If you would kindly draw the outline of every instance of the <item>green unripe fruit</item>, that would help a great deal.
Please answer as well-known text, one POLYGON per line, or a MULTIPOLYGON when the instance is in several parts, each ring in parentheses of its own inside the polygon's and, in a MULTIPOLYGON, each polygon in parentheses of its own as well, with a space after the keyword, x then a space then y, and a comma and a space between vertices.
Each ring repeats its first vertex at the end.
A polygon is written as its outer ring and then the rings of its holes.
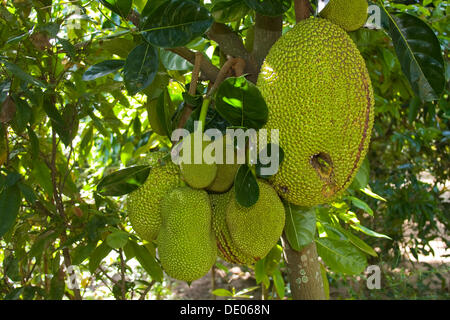
POLYGON ((173 189, 179 186, 180 182, 179 171, 178 167, 169 161, 166 165, 153 167, 150 172, 148 177, 144 184, 138 189, 134 191, 127 196, 127 211, 132 227, 141 238, 148 241, 156 240, 161 224, 160 203, 164 196, 173 189))
POLYGON ((331 0, 326 6, 320 13, 320 16, 327 19, 333 23, 341 27, 346 31, 353 31, 358 29, 364 26, 367 20, 367 16, 368 4, 367 0, 331 0))
POLYGON ((226 212, 226 221, 233 243, 243 252, 257 260, 265 257, 277 242, 281 236, 285 223, 285 211, 284 206, 274 189, 267 183, 262 180, 258 180, 259 192, 259 199, 254 205, 248 208, 241 206, 234 198, 234 190, 232 189, 231 199, 226 212))
POLYGON ((180 165, 181 172, 183 180, 191 187, 197 189, 202 189, 207 187, 215 180, 217 173, 217 166, 215 163, 207 164, 203 158, 204 149, 211 143, 207 141, 202 141, 202 145, 198 149, 194 144, 201 142, 194 138, 195 134, 193 133, 183 139, 182 144, 186 143, 186 147, 190 144, 189 148, 185 147, 180 154, 184 159, 189 159, 189 163, 182 162, 180 165), (184 151, 189 154, 185 156, 184 151), (199 161, 196 161, 196 154, 197 156, 199 161))
POLYGON ((216 242, 212 228, 212 215, 209 197, 205 191, 192 189, 188 187, 181 187, 173 190, 162 200, 161 206, 162 224, 158 238, 158 249, 160 261, 162 266, 168 275, 174 278, 185 281, 190 282, 202 277, 210 270, 216 259, 217 251, 216 242))

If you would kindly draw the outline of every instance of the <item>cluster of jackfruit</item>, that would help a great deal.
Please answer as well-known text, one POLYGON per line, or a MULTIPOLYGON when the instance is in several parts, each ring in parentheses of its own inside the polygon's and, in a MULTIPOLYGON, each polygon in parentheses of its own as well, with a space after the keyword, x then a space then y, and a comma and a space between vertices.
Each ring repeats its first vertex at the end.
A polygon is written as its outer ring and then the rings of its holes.
MULTIPOLYGON (((235 176, 239 165, 235 162, 228 165, 224 159, 219 160, 219 155, 226 157, 226 146, 229 142, 225 135, 223 142, 223 154, 218 153, 214 155, 216 163, 208 164, 204 163, 176 165, 169 160, 163 165, 152 157, 147 161, 153 166, 145 183, 138 189, 128 195, 127 209, 132 227, 142 239, 157 242, 160 263, 167 274, 174 278, 190 282, 204 276, 216 261, 217 255, 230 262, 250 265, 264 257, 278 241, 284 228, 285 214, 283 204, 274 189, 265 181, 258 181, 260 196, 258 202, 249 208, 241 207, 235 199, 233 185, 235 176)), ((210 144, 214 141, 202 145, 202 150, 210 144)), ((154 154, 158 158, 162 158, 164 154, 154 154)))
POLYGON ((281 197, 296 205, 308 207, 329 202, 345 191, 352 181, 364 159, 368 148, 374 116, 374 95, 365 62, 356 46, 344 29, 326 19, 318 18, 310 18, 300 22, 276 42, 269 52, 262 66, 257 84, 269 108, 269 117, 264 129, 279 129, 279 144, 284 151, 285 158, 276 174, 269 180, 281 197))

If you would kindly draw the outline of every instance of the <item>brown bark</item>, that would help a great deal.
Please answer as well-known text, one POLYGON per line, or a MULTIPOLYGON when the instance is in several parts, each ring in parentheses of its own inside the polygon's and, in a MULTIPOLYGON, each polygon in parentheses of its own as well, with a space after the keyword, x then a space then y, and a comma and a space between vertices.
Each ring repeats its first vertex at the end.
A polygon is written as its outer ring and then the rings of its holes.
POLYGON ((314 241, 300 251, 296 251, 291 248, 286 238, 282 238, 284 257, 287 264, 288 276, 293 300, 326 300, 321 271, 315 242, 314 241))
POLYGON ((313 10, 309 1, 310 0, 294 0, 294 8, 296 17, 296 21, 297 23, 302 20, 309 18, 313 10))

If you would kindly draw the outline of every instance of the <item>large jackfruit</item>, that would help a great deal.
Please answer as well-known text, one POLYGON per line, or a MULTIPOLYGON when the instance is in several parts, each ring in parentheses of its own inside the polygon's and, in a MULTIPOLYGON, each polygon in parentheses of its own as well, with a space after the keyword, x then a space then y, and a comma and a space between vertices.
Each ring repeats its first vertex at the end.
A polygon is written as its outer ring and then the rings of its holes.
POLYGON ((262 180, 258 180, 259 192, 259 199, 254 205, 248 208, 240 205, 234 198, 234 190, 232 189, 230 200, 226 213, 226 222, 233 242, 241 251, 257 260, 265 257, 279 239, 282 233, 285 223, 285 211, 284 206, 274 189, 267 183, 262 180))
POLYGON ((211 194, 210 196, 213 215, 213 228, 215 233, 219 255, 223 259, 231 263, 245 264, 249 265, 255 263, 258 259, 243 252, 235 245, 232 239, 226 223, 226 211, 230 201, 236 201, 231 197, 232 193, 230 190, 229 192, 220 194, 211 194))
POLYGON ((367 20, 368 11, 368 4, 367 0, 330 0, 323 10, 320 12, 320 16, 329 20, 335 24, 339 25, 342 28, 347 31, 352 31, 356 30, 360 28, 365 24, 367 20))
POLYGON ((140 188, 134 191, 127 196, 127 211, 132 227, 141 238, 148 241, 156 240, 161 225, 160 202, 167 193, 178 186, 181 181, 179 175, 179 168, 169 160, 165 166, 156 166, 152 168, 146 181, 140 188))
POLYGON ((269 119, 264 129, 279 129, 279 145, 284 149, 285 157, 278 171, 270 180, 279 195, 294 204, 307 207, 328 202, 344 191, 351 183, 367 152, 374 118, 373 110, 374 98, 371 83, 364 60, 354 43, 344 30, 325 19, 310 18, 299 23, 276 42, 269 52, 259 74, 257 85, 266 101, 269 109, 269 119))
POLYGON ((190 282, 204 276, 210 269, 216 260, 217 250, 215 237, 212 228, 212 215, 209 197, 206 191, 192 189, 188 187, 181 187, 173 190, 162 200, 161 205, 162 224, 158 238, 158 251, 161 264, 168 275, 174 278, 190 282))

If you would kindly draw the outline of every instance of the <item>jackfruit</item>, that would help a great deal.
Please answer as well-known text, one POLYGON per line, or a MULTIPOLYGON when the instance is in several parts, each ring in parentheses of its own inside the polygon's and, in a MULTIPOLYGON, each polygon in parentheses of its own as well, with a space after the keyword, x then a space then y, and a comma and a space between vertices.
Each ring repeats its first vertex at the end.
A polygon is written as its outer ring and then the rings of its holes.
MULTIPOLYGON (((234 151, 234 147, 231 140, 231 139, 226 138, 230 136, 224 135, 221 140, 222 146, 222 153, 216 152, 215 156, 217 167, 217 172, 216 177, 212 183, 205 189, 212 192, 222 193, 228 191, 234 183, 234 179, 237 171, 240 165, 237 163, 237 159, 236 152, 234 152, 234 155, 232 159, 234 163, 227 163, 227 145, 229 149, 234 151)), ((214 141, 213 144, 220 142, 218 141, 214 141)))
POLYGON ((180 182, 179 171, 178 167, 169 160, 165 166, 156 166, 152 168, 146 181, 140 188, 134 191, 127 196, 127 213, 134 231, 143 239, 149 241, 155 240, 158 234, 161 224, 160 203, 164 196, 173 189, 179 186, 180 182))
POLYGON ((160 261, 162 266, 168 275, 174 278, 190 282, 204 276, 209 270, 215 262, 217 254, 216 240, 212 228, 212 215, 209 197, 206 191, 192 189, 186 186, 174 189, 162 201, 161 206, 162 224, 158 239, 158 249, 160 261))
POLYGON ((277 242, 281 236, 285 223, 285 211, 284 206, 274 189, 267 183, 262 180, 258 180, 259 192, 259 199, 254 205, 248 208, 240 205, 234 198, 234 189, 231 190, 231 199, 226 211, 226 221, 233 243, 243 252, 257 260, 265 257, 277 242))
POLYGON ((354 43, 345 31, 327 20, 318 18, 310 18, 300 22, 277 41, 269 52, 259 74, 257 84, 269 108, 269 117, 264 129, 279 129, 279 141, 274 141, 282 147, 285 157, 277 173, 269 180, 281 197, 296 205, 308 207, 329 202, 343 192, 351 183, 367 152, 374 118, 374 99, 371 82, 364 60, 354 43))
POLYGON ((229 191, 221 194, 210 194, 211 205, 213 214, 213 229, 215 233, 219 256, 230 263, 234 263, 250 265, 255 263, 258 259, 246 254, 236 247, 232 239, 226 223, 226 211, 230 201, 235 201, 231 196, 233 192, 229 191))
POLYGON ((190 143, 190 148, 184 148, 180 153, 181 156, 190 159, 189 163, 183 162, 180 165, 181 172, 183 180, 191 187, 197 189, 202 189, 207 187, 213 182, 216 177, 217 173, 217 167, 216 163, 207 164, 203 158, 203 154, 204 150, 210 142, 202 140, 202 144, 201 153, 197 151, 197 156, 201 157, 199 162, 195 164, 195 143, 197 143, 194 132, 188 136, 183 139, 182 143, 190 143), (189 152, 189 155, 183 155, 184 151, 189 152))
POLYGON ((353 31, 363 27, 367 20, 368 10, 368 2, 365 0, 330 0, 323 10, 318 14, 322 17, 327 19, 347 31, 353 31))

